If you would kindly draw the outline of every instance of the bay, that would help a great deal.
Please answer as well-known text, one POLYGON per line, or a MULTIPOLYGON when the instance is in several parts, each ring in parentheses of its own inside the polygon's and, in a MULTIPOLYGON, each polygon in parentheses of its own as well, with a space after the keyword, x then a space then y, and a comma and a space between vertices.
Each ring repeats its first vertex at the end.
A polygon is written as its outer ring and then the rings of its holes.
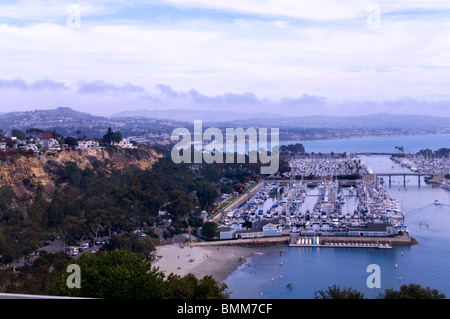
POLYGON ((302 141, 281 143, 284 145, 298 143, 302 143, 307 153, 320 153, 318 152, 326 153, 359 152, 388 153, 396 153, 399 151, 394 147, 401 146, 404 148, 404 152, 409 153, 415 153, 423 149, 429 148, 434 151, 440 148, 446 147, 450 147, 450 135, 431 135, 409 136, 379 137, 339 140, 302 141))
MULTIPOLYGON (((306 248, 284 246, 255 249, 257 254, 229 276, 225 281, 232 298, 271 299, 313 299, 317 291, 326 289, 334 284, 360 291, 368 298, 375 298, 386 289, 397 289, 404 284, 412 283, 436 289, 450 297, 450 245, 450 192, 442 189, 435 184, 426 184, 422 177, 419 184, 417 177, 407 177, 404 181, 403 176, 392 177, 390 185, 386 180, 385 184, 393 198, 397 199, 405 215, 405 219, 410 235, 418 240, 418 245, 406 247, 394 247, 390 250, 363 248, 306 248), (366 281, 371 274, 366 268, 372 264, 379 265, 381 272, 381 288, 369 288, 366 281), (436 199, 441 203, 438 205, 433 204, 436 199), (291 282, 292 288, 286 287, 291 282)), ((435 136, 379 138, 368 139, 329 141, 320 141, 303 143, 307 152, 395 152, 395 146, 404 146, 406 152, 414 152, 428 148, 434 150, 450 146, 450 135, 437 135, 435 136)), ((375 172, 407 172, 408 170, 391 161, 388 156, 361 156, 362 160, 375 172)), ((311 196, 305 204, 312 208, 315 199, 311 196)), ((348 205, 354 207, 355 203, 348 202, 348 205)))

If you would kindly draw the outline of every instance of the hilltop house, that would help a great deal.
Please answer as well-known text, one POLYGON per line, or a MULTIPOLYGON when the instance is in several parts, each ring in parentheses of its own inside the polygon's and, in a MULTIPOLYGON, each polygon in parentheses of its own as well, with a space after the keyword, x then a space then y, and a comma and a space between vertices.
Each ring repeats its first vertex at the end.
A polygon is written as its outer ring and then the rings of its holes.
POLYGON ((60 149, 60 147, 59 143, 56 139, 52 138, 48 138, 50 139, 38 139, 37 142, 39 144, 45 149, 52 150, 56 150, 60 149))
POLYGON ((130 141, 126 139, 123 139, 118 143, 113 144, 116 146, 122 147, 120 148, 132 149, 137 148, 137 147, 133 145, 130 141))
POLYGON ((94 149, 99 148, 99 143, 98 141, 90 140, 88 141, 78 141, 78 149, 94 149))

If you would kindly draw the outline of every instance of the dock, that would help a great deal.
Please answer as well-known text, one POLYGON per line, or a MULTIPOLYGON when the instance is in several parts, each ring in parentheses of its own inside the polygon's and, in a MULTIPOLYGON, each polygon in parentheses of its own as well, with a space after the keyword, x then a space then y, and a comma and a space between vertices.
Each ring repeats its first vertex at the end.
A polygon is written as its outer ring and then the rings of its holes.
POLYGON ((403 234, 402 236, 388 237, 345 237, 329 236, 315 237, 314 241, 312 236, 300 236, 297 234, 292 234, 289 239, 289 247, 312 247, 335 248, 373 248, 390 249, 394 246, 409 246, 417 244, 416 240, 407 234, 403 234))

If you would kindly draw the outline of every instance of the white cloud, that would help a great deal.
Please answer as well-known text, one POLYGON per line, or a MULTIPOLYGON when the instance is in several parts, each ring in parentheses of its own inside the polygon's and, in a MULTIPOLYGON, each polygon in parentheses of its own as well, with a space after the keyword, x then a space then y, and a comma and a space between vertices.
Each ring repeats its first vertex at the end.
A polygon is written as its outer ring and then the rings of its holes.
MULTIPOLYGON (((339 103, 348 99, 373 100, 399 99, 405 97, 420 99, 449 99, 450 23, 444 19, 437 19, 421 14, 421 10, 450 9, 450 2, 426 1, 332 1, 299 1, 291 0, 261 1, 251 0, 207 1, 199 0, 137 1, 79 1, 83 13, 81 29, 71 29, 66 25, 67 7, 73 1, 61 1, 52 4, 48 1, 21 1, 11 5, 0 5, 0 16, 35 21, 22 25, 10 22, 0 25, 0 67, 3 79, 20 79, 34 81, 45 78, 66 83, 107 83, 124 88, 129 83, 153 93, 155 85, 162 83, 169 84, 176 92, 188 92, 193 89, 207 96, 221 96, 229 92, 240 95, 251 91, 260 99, 268 98, 281 101, 284 97, 295 99, 304 95, 320 96, 339 103), (174 5, 182 10, 184 18, 164 19, 163 24, 157 19, 158 11, 147 22, 119 14, 123 8, 133 13, 147 3, 174 5), (379 28, 371 29, 366 25, 369 3, 380 5, 381 23, 379 28), (206 10, 203 17, 189 17, 189 11, 198 9, 206 10), (208 10, 225 14, 223 19, 214 19, 215 15, 208 10), (107 19, 113 13, 119 20, 107 19)), ((79 103, 88 103, 85 97, 79 103)))

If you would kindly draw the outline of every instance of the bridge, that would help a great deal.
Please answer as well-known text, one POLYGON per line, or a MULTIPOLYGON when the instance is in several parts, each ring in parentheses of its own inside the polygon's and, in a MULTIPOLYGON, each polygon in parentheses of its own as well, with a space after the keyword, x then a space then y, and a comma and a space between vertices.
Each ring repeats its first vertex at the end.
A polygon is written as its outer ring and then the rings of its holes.
POLYGON ((381 176, 388 176, 389 178, 389 184, 391 184, 391 177, 394 176, 403 176, 404 185, 405 183, 406 185, 406 176, 417 176, 419 185, 420 185, 420 177, 424 176, 428 176, 431 177, 437 174, 422 173, 408 172, 386 172, 388 173, 381 172, 383 173, 373 173, 370 175, 378 177, 381 176))
POLYGON ((351 152, 348 154, 357 155, 363 155, 367 156, 378 155, 392 156, 396 156, 400 155, 403 156, 409 154, 414 154, 412 153, 403 153, 385 152, 351 152))
MULTIPOLYGON (((382 176, 389 176, 389 184, 391 184, 391 176, 403 176, 404 185, 406 185, 406 176, 417 176, 419 185, 420 185, 421 181, 421 177, 425 177, 427 176, 431 178, 430 181, 434 179, 434 177, 438 177, 438 179, 443 179, 446 178, 438 174, 428 173, 404 172, 383 172, 379 173, 372 173, 364 176, 367 178, 371 178, 375 177, 376 178, 382 176)), ((268 178, 266 181, 282 183, 291 183, 295 181, 303 181, 312 184, 316 184, 325 180, 331 180, 337 177, 330 175, 328 176, 322 176, 315 179, 307 180, 302 178, 298 180, 291 178, 276 178, 272 179, 268 178)), ((339 180, 339 183, 345 185, 354 185, 356 182, 356 180, 339 180)), ((365 178, 362 175, 361 178, 365 178)))

